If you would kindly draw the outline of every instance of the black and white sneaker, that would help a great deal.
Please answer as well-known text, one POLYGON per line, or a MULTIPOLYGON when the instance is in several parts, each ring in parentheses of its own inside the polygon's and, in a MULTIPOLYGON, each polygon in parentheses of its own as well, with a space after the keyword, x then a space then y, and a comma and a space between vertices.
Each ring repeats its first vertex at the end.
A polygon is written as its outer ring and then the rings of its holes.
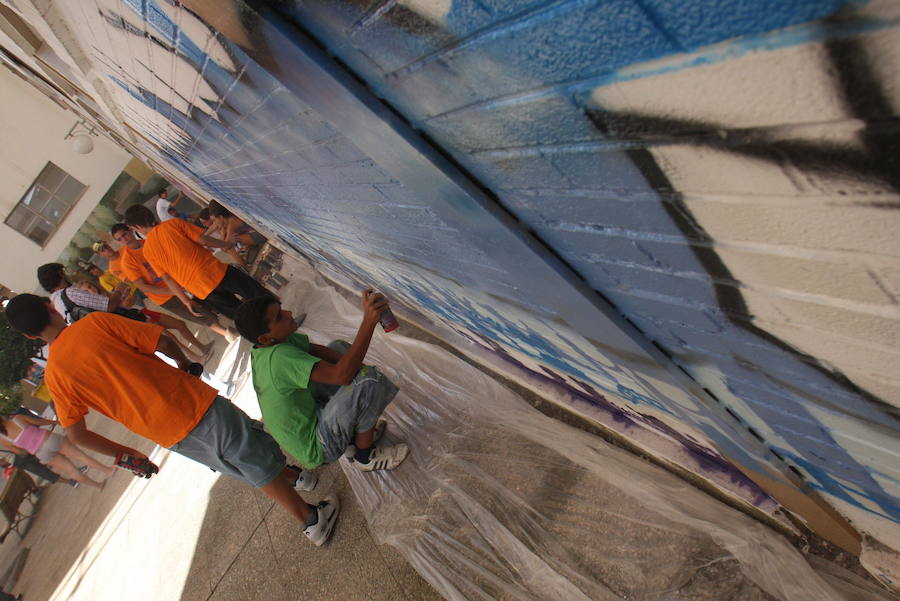
POLYGON ((366 472, 381 470, 390 470, 394 469, 404 461, 408 454, 408 446, 403 443, 394 445, 374 448, 369 457, 369 461, 365 463, 358 461, 353 462, 356 467, 361 471, 366 472))
POLYGON ((318 477, 311 471, 292 466, 290 468, 298 474, 294 484, 294 489, 301 492, 308 492, 314 490, 318 482, 318 477))
POLYGON ((335 495, 330 495, 317 505, 315 511, 317 511, 318 519, 316 524, 304 528, 303 532, 315 546, 320 546, 326 542, 331 534, 339 514, 340 506, 338 499, 335 495))
MULTIPOLYGON (((387 427, 387 421, 383 419, 379 419, 376 424, 373 434, 373 444, 376 444, 383 436, 387 427)), ((356 448, 354 444, 351 443, 345 450, 343 454, 344 458, 352 462, 354 456, 356 452, 356 448)))

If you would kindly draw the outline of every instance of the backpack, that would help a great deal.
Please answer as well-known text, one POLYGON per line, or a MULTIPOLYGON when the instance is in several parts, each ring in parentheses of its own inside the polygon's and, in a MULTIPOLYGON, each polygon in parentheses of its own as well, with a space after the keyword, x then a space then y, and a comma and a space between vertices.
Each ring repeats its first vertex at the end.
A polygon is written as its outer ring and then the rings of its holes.
MULTIPOLYGON (((66 309, 66 313, 65 317, 68 323, 74 323, 87 315, 96 311, 96 310, 76 304, 68 296, 65 288, 61 293, 60 297, 66 309)), ((147 318, 140 310, 129 308, 120 307, 110 312, 137 321, 142 322, 146 322, 147 318)))
POLYGON ((64 289, 61 293, 60 297, 66 309, 65 319, 70 324, 75 322, 95 311, 92 309, 75 304, 67 295, 67 289, 64 289))

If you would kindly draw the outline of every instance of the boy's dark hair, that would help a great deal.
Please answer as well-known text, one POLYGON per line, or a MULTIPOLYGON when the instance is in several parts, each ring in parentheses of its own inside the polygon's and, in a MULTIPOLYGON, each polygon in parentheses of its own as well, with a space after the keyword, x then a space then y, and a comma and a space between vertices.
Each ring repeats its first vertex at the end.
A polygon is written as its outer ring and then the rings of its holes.
POLYGON ((110 231, 110 235, 115 236, 115 234, 121 231, 127 231, 131 229, 124 223, 118 223, 113 225, 110 231))
POLYGON ((156 217, 150 209, 142 205, 133 205, 125 211, 125 223, 129 226, 154 227, 157 223, 156 217))
POLYGON ((38 336, 50 324, 50 315, 48 306, 49 298, 30 294, 19 294, 11 299, 7 304, 5 310, 5 315, 10 326, 20 333, 31 336, 38 336))
POLYGON ((200 219, 205 220, 210 218, 211 214, 209 208, 204 208, 197 214, 197 218, 200 219))
POLYGON ((60 285, 63 280, 63 273, 64 265, 57 263, 49 263, 40 266, 37 270, 37 278, 40 286, 47 292, 51 292, 60 285))
POLYGON ((231 217, 232 213, 218 202, 214 200, 212 200, 209 205, 209 211, 211 216, 218 217, 231 217))
POLYGON ((273 303, 278 304, 277 300, 271 296, 262 296, 245 301, 241 304, 236 311, 234 321, 235 326, 241 336, 254 344, 259 343, 259 337, 265 334, 269 331, 269 325, 266 320, 265 315, 267 308, 273 303))

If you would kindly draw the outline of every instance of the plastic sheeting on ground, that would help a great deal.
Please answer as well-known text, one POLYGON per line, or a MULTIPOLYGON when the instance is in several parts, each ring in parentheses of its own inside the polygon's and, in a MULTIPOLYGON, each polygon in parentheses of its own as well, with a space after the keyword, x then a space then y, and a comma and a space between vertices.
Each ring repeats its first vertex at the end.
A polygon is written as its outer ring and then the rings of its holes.
MULTIPOLYGON (((346 464, 342 467, 365 511, 372 533, 382 542, 395 546, 442 595, 451 600, 713 600, 812 600, 821 601, 890 599, 878 587, 834 565, 818 561, 816 569, 778 533, 712 498, 673 475, 598 438, 547 417, 493 379, 439 347, 402 336, 402 328, 388 335, 378 329, 366 362, 380 366, 402 389, 388 410, 388 441, 404 441, 410 445, 410 458, 394 472, 363 474, 346 464)), ((353 341, 362 312, 301 263, 291 261, 284 271, 294 272, 283 295, 284 307, 309 314, 301 330, 321 345, 338 338, 353 341)))

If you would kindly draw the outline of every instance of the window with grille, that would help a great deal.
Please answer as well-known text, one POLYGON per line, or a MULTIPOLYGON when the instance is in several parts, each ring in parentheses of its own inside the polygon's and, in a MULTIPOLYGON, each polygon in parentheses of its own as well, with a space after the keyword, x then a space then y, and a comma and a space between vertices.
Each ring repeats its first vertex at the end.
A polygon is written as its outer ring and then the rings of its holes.
POLYGON ((82 196, 86 186, 49 161, 4 222, 43 248, 70 210, 82 196))

